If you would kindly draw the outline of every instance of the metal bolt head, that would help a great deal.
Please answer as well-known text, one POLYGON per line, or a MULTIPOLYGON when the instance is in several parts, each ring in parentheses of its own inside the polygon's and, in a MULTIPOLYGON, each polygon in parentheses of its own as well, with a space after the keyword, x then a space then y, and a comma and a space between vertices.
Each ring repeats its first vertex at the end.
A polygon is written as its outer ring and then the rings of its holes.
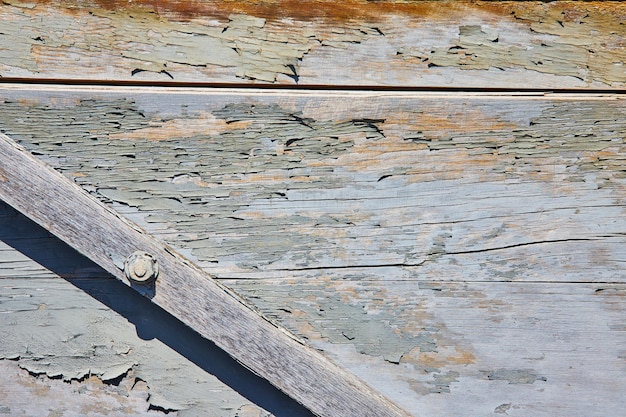
POLYGON ((135 251, 127 258, 124 264, 124 271, 127 278, 132 282, 146 284, 151 282, 157 278, 159 271, 157 260, 149 253, 141 251, 135 251))

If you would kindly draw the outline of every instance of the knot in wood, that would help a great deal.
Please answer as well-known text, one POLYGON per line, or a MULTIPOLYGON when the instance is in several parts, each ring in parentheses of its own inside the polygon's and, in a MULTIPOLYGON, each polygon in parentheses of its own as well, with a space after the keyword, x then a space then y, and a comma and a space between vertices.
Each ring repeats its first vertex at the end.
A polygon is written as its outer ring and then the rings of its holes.
POLYGON ((145 284, 150 282, 157 278, 159 271, 157 260, 149 253, 141 251, 135 251, 127 258, 124 264, 124 271, 127 278, 132 282, 141 283, 145 284))

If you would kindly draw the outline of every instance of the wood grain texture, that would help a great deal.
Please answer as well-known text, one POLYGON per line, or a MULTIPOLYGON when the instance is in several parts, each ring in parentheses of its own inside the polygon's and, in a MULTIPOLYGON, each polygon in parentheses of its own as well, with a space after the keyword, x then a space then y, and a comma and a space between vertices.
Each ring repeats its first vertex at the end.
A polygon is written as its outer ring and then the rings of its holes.
POLYGON ((286 92, 243 90, 47 88, 35 91, 18 87, 2 89, 0 128, 95 196, 173 246, 268 315, 415 415, 619 415, 626 404, 623 397, 626 342, 623 325, 626 246, 625 203, 626 106, 622 95, 537 95, 286 92))
POLYGON ((380 389, 415 415, 446 416, 553 416, 559 414, 571 416, 605 415, 619 417, 625 405, 626 339, 624 321, 626 288, 625 284, 593 284, 506 282, 430 282, 416 274, 410 280, 389 282, 383 273, 369 268, 347 274, 330 269, 306 280, 270 279, 261 283, 251 280, 228 281, 239 293, 249 297, 267 314, 280 318, 282 323, 307 337, 310 344, 322 349, 334 360, 380 389))
POLYGON ((371 1, 354 0, 339 2, 322 0, 292 1, 146 1, 32 1, 6 0, 0 7, 0 76, 7 78, 170 81, 220 83, 264 83, 312 85, 357 86, 525 88, 624 88, 626 80, 625 30, 626 6, 618 2, 507 2, 371 1))
POLYGON ((267 93, 242 90, 232 92, 107 90, 90 89, 34 91, 7 88, 0 114, 1 129, 97 196, 177 248, 219 278, 265 278, 329 268, 393 267, 400 274, 389 278, 402 279, 418 272, 444 280, 502 281, 515 280, 578 282, 621 282, 623 261, 624 141, 626 110, 622 96, 538 95, 534 96, 464 95, 267 93), (520 258, 512 264, 500 260, 520 258))

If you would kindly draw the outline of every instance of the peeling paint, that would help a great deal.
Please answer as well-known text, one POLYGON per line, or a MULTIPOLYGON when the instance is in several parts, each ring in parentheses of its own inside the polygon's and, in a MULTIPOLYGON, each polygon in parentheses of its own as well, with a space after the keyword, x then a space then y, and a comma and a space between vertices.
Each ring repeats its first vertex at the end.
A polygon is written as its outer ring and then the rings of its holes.
POLYGON ((296 28, 287 36, 266 29, 265 20, 245 15, 232 14, 226 23, 203 25, 199 24, 182 26, 167 22, 153 15, 139 17, 139 22, 134 21, 139 30, 137 34, 127 30, 128 18, 125 13, 108 12, 101 15, 110 21, 112 32, 115 36, 113 45, 125 45, 137 47, 121 48, 123 56, 135 62, 134 74, 143 71, 151 71, 157 73, 165 73, 173 78, 178 74, 170 67, 177 64, 198 67, 216 66, 236 68, 236 77, 270 82, 274 82, 279 73, 291 77, 297 82, 299 62, 316 41, 308 36, 299 34, 300 28, 296 28))
POLYGON ((396 315, 403 313, 399 311, 386 311, 368 312, 363 305, 349 305, 334 297, 330 296, 313 303, 306 302, 296 302, 294 306, 312 318, 311 323, 320 334, 331 343, 348 343, 353 344, 359 353, 375 356, 381 356, 388 362, 398 364, 403 356, 411 350, 417 347, 423 352, 428 352, 437 349, 433 337, 434 329, 416 334, 403 333, 398 329, 394 329, 394 324, 398 319, 396 315))
POLYGON ((0 77, 81 78, 92 79, 302 84, 353 85, 527 87, 559 88, 564 87, 622 87, 626 81, 623 23, 626 9, 618 3, 525 2, 522 8, 518 2, 471 2, 444 5, 428 2, 332 2, 312 0, 304 3, 288 0, 265 2, 198 2, 162 1, 158 3, 138 1, 126 2, 98 0, 94 2, 48 1, 25 3, 6 1, 0 6, 3 27, 0 33, 0 77))
POLYGON ((179 70, 190 67, 194 71, 215 71, 219 74, 233 74, 236 78, 270 82, 289 80, 298 83, 300 62, 313 46, 322 44, 341 48, 352 42, 358 42, 375 31, 364 26, 337 33, 330 32, 321 38, 306 25, 272 21, 267 24, 266 19, 232 12, 226 19, 194 21, 184 24, 170 20, 150 12, 128 11, 118 8, 112 10, 94 9, 84 13, 78 8, 71 8, 70 14, 62 13, 53 19, 47 18, 41 28, 41 17, 47 13, 53 13, 51 8, 19 9, 15 10, 5 5, 1 11, 7 17, 0 35, 0 54, 2 65, 10 75, 12 70, 25 70, 31 73, 47 72, 52 70, 63 71, 62 65, 68 65, 76 55, 82 56, 95 66, 99 66, 91 55, 98 53, 98 61, 106 60, 125 74, 124 78, 134 78, 144 72, 149 72, 168 79, 180 79, 179 70))
POLYGON ((29 284, 19 280, 9 281, 4 277, 0 283, 3 287, 3 300, 12 293, 12 302, 2 302, 3 342, 0 348, 0 358, 15 360, 18 365, 33 375, 41 375, 70 383, 95 377, 106 384, 131 374, 147 383, 149 389, 146 393, 145 406, 166 411, 190 409, 189 413, 180 415, 206 415, 243 400, 235 393, 157 341, 143 341, 139 339, 132 325, 67 283, 58 278, 38 281, 36 288, 31 278, 29 284), (14 296, 19 294, 29 294, 28 305, 14 296), (38 309, 42 296, 51 308, 38 309), (214 389, 222 393, 217 397, 205 396, 214 389), (195 382, 192 389, 188 383, 191 377, 195 382), (36 291, 37 286, 45 290, 36 291))
POLYGON ((433 386, 430 390, 431 393, 441 393, 450 392, 450 385, 455 382, 458 382, 458 378, 459 374, 458 372, 451 371, 444 374, 434 374, 434 380, 428 383, 433 386))
MULTIPOLYGON (((616 226, 610 222, 597 223, 594 207, 601 203, 605 214, 618 219, 623 210, 615 198, 622 186, 623 120, 624 105, 619 101, 539 101, 531 102, 475 100, 469 110, 466 100, 428 101, 429 111, 413 110, 427 102, 420 100, 396 101, 394 113, 368 113, 340 103, 333 114, 324 109, 335 104, 307 97, 296 106, 292 99, 255 98, 251 104, 233 96, 206 102, 189 102, 183 97, 161 108, 161 116, 147 106, 148 97, 135 101, 114 96, 106 99, 58 100, 25 103, 21 100, 4 100, 0 116, 3 130, 95 194, 211 269, 217 275, 238 273, 273 274, 278 271, 323 267, 359 267, 350 260, 358 258, 363 266, 421 268, 427 274, 446 263, 446 276, 463 276, 469 272, 509 280, 528 275, 527 264, 496 262, 503 250, 544 257, 533 268, 561 263, 572 265, 563 279, 587 281, 592 260, 604 252, 600 276, 609 279, 620 271, 613 263, 619 256, 614 245, 600 241, 583 256, 565 258, 562 249, 546 250, 546 245, 569 247, 573 250, 583 241, 610 235, 616 226), (499 196, 488 204, 471 200, 472 193, 456 194, 451 191, 468 183, 477 194, 499 196), (558 242, 549 237, 556 233, 529 219, 537 212, 548 222, 566 232, 558 242), (483 249, 490 262, 488 269, 470 260, 483 249), (448 205, 464 205, 468 211, 445 214, 448 205), (509 218, 495 225, 490 219, 494 211, 509 218), (527 195, 525 209, 516 202, 520 194, 527 195), (435 129, 442 120, 447 121, 446 130, 435 129), (435 225, 444 215, 449 217, 442 225, 435 225), (382 210, 395 217, 378 217, 382 210), (538 184, 519 180, 532 177, 538 184), (314 108, 322 113, 313 118, 314 108)), ((365 108, 387 108, 387 100, 363 100, 365 108)))
POLYGON ((145 382, 125 374, 118 380, 113 383, 108 383, 94 375, 76 380, 66 381, 41 375, 31 371, 23 371, 20 362, 0 360, 0 382, 4 389, 0 393, 0 414, 16 415, 39 415, 44 410, 49 411, 49 415, 73 415, 94 416, 117 415, 141 416, 150 415, 179 415, 172 409, 165 412, 157 412, 150 409, 149 396, 149 390, 145 382))
MULTIPOLYGON (((551 20, 546 16, 533 16, 540 21, 533 22, 525 31, 534 35, 530 45, 520 43, 518 39, 508 37, 505 29, 476 25, 460 26, 457 40, 450 47, 436 47, 424 52, 401 50, 401 54, 406 58, 414 57, 421 60, 431 67, 455 67, 465 70, 485 70, 494 67, 503 71, 519 67, 538 72, 578 78, 587 82, 598 80, 610 86, 626 82, 626 70, 624 66, 626 55, 624 48, 614 47, 607 51, 605 40, 600 41, 592 35, 604 31, 614 34, 621 32, 620 20, 605 16, 601 22, 585 21, 589 15, 576 22, 563 22, 560 26, 543 23, 551 20), (563 42, 562 34, 574 35, 571 30, 573 25, 585 25, 586 29, 575 35, 582 38, 571 39, 571 43, 563 42), (500 31, 505 32, 504 39, 500 39, 500 31)), ((558 12, 554 13, 553 22, 559 21, 558 12)))
MULTIPOLYGON (((291 173, 280 174, 282 181, 270 184, 271 176, 257 175, 261 170, 290 169, 304 178, 294 184, 300 188, 314 187, 316 179, 306 174, 310 169, 300 166, 303 159, 313 165, 317 159, 337 158, 351 147, 356 137, 379 136, 377 130, 364 121, 321 122, 302 118, 297 112, 290 112, 276 106, 250 105, 228 105, 213 114, 235 128, 215 136, 209 134, 197 135, 182 142, 171 140, 154 143, 148 139, 120 140, 111 141, 107 135, 112 134, 121 139, 126 131, 131 137, 149 126, 148 121, 132 102, 122 100, 109 102, 81 101, 78 107, 61 108, 53 115, 49 107, 33 108, 13 122, 3 119, 4 127, 24 143, 44 147, 49 150, 61 147, 64 156, 51 164, 76 172, 93 169, 107 177, 113 173, 109 170, 130 164, 127 178, 122 183, 98 186, 97 194, 104 198, 135 207, 143 207, 146 202, 153 213, 147 218, 147 222, 160 222, 162 217, 159 211, 178 210, 200 239, 191 244, 195 256, 209 260, 221 255, 230 254, 234 251, 216 241, 200 238, 208 217, 220 230, 236 229, 239 221, 230 204, 222 205, 223 197, 230 195, 240 195, 242 208, 246 205, 243 199, 266 198, 284 199, 286 184, 292 177, 291 173), (53 123, 47 125, 46 138, 33 136, 32 124, 39 118, 48 119, 52 117, 58 133, 50 134, 53 123), (226 181, 237 185, 235 189, 225 193, 213 186, 205 187, 208 177, 212 184, 226 181), (85 145, 96 152, 109 148, 110 152, 95 158, 83 159, 85 145), (180 175, 196 175, 205 182, 180 184, 180 175), (151 190, 154 186, 171 191, 156 199, 151 190), (169 150, 172 145, 178 148, 179 158, 169 158, 169 150), (144 174, 146 181, 137 182, 137 176, 144 174), (245 129, 236 127, 245 122, 245 129)), ((269 251, 306 243, 301 236, 292 240, 249 242, 250 247, 264 246, 269 251)), ((4 108, 10 113, 15 104, 6 102, 4 108)), ((242 242, 237 242, 237 252, 243 249, 242 242)), ((168 216, 168 222, 175 219, 168 216)))
MULTIPOLYGON (((341 203, 342 198, 359 199, 377 193, 387 199, 390 185, 404 189, 409 196, 425 193, 442 202, 454 196, 435 195, 425 179, 462 179, 471 171, 514 181, 522 175, 531 175, 542 181, 601 181, 595 187, 618 187, 624 143, 619 133, 625 128, 619 115, 625 108, 618 102, 588 102, 580 106, 565 102, 533 109, 535 115, 519 122, 511 118, 519 110, 500 105, 496 125, 498 130, 485 126, 451 128, 443 132, 423 129, 433 116, 421 113, 408 114, 415 121, 403 132, 393 123, 365 118, 318 120, 276 104, 226 104, 210 112, 211 118, 233 128, 202 134, 194 126, 191 132, 153 142, 139 137, 137 133, 152 129, 178 119, 159 120, 147 116, 130 100, 95 101, 82 99, 76 107, 25 106, 5 100, 2 120, 5 131, 45 157, 102 198, 141 210, 148 225, 162 224, 176 231, 169 242, 191 250, 195 258, 207 262, 228 262, 229 255, 263 250, 263 260, 238 255, 232 258, 238 269, 249 270, 262 264, 310 266, 312 261, 331 263, 350 256, 349 248, 358 248, 358 227, 370 227, 368 217, 384 207, 395 211, 394 204, 363 200, 361 210, 337 217, 332 211, 347 213, 355 203, 341 203), (333 262, 322 253, 305 251, 311 243, 336 241, 342 239, 333 262), (276 225, 257 236, 239 234, 241 222, 263 229, 267 215, 275 219, 276 225), (376 183, 358 190, 342 186, 357 174, 362 185, 376 177, 376 183), (390 159, 399 157, 395 147, 407 143, 401 159, 395 159, 393 176, 384 175, 390 159), (316 208, 331 199, 337 201, 325 217, 314 215, 316 208), (338 224, 355 225, 339 234, 338 224), (46 130, 39 132, 32 127, 45 122, 46 130), (302 227, 314 227, 315 233, 301 233, 302 227), (268 234, 280 233, 280 239, 266 239, 268 234), (506 126, 501 121, 511 112, 506 126), (289 259, 280 254, 291 250, 289 259), (421 160, 420 168, 415 168, 414 161, 421 160)), ((420 228, 425 239, 416 253, 408 242, 377 240, 376 244, 388 254, 386 264, 416 266, 452 251, 460 256, 461 246, 449 246, 459 238, 440 228, 430 231, 427 226, 420 228)), ((501 240, 501 236, 516 233, 514 224, 500 226, 478 240, 501 240)), ((519 273, 510 269, 496 272, 507 278, 519 273)), ((453 112, 456 102, 440 105, 453 112)), ((497 185, 476 184, 490 189, 497 185)), ((596 199, 601 194, 591 187, 596 199)), ((490 104, 478 101, 479 108, 490 104)), ((521 192, 525 184, 515 186, 521 192)), ((502 185, 503 191, 514 186, 502 185)), ((531 185, 524 192, 533 193, 531 185)), ((512 245, 525 243, 516 239, 512 245)), ((571 204, 563 197, 564 206, 571 204)), ((207 120, 206 111, 200 117, 207 120)))

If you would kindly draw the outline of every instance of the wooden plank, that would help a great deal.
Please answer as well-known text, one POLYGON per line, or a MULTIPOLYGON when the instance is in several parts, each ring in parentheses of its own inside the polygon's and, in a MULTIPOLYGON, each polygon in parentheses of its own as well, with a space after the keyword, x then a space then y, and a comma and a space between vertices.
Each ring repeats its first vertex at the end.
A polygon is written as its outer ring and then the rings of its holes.
POLYGON ((217 91, 209 90, 55 89, 32 91, 22 88, 4 90, 0 118, 1 129, 101 199, 183 253, 218 278, 274 278, 299 275, 307 278, 326 268, 358 272, 376 267, 391 280, 405 280, 423 274, 445 280, 504 281, 623 282, 626 183, 623 176, 626 106, 622 96, 539 95, 535 96, 428 94, 262 92, 245 90, 217 91))
MULTIPOLYGON (((327 279, 229 280, 225 283, 251 299, 270 317, 275 317, 351 371, 390 394, 408 410, 421 410, 431 416, 470 415, 523 415, 553 416, 557 410, 566 415, 618 415, 626 404, 623 394, 626 382, 622 377, 626 346, 623 319, 626 309, 625 284, 584 284, 528 282, 486 283, 435 282, 418 276, 403 282, 382 281, 376 268, 356 272, 329 269, 318 273, 327 279), (386 320, 398 328, 399 334, 385 328, 386 320)), ((6 380, 0 393, 0 408, 9 407, 12 415, 25 408, 29 415, 41 415, 40 408, 70 411, 79 405, 85 410, 105 410, 114 400, 134 406, 133 415, 139 415, 140 406, 187 407, 186 414, 230 416, 235 408, 252 408, 245 400, 167 349, 139 326, 135 332, 134 324, 150 322, 136 303, 124 306, 129 322, 36 263, 48 265, 53 262, 44 258, 52 250, 57 257, 55 269, 73 276, 72 264, 82 264, 53 246, 40 241, 55 241, 54 237, 23 228, 24 221, 0 206, 0 217, 9 214, 0 224, 0 240, 14 244, 17 238, 45 259, 31 260, 0 243, 0 326, 3 330, 0 357, 9 357, 38 377, 27 375, 0 361, 0 380, 6 380), (129 390, 126 377, 119 386, 100 384, 96 378, 114 370, 119 362, 133 364, 129 378, 147 382, 129 390), (88 407, 105 393, 112 393, 97 409, 88 407), (26 402, 20 393, 38 388, 36 395, 26 402), (65 389, 81 387, 84 394, 67 394, 65 389), (93 377, 79 380, 88 367, 93 377), (37 324, 37 337, 33 338, 33 325, 37 324), (115 395, 128 392, 129 397, 115 395)), ((101 299, 119 300, 123 297, 100 279, 90 278, 84 282, 101 299)), ((176 334, 186 343, 191 343, 189 336, 176 334)))
POLYGON ((0 198, 73 247, 122 281, 149 297, 157 304, 205 337, 211 340, 243 364, 266 379, 318 415, 346 416, 354 414, 356 409, 363 416, 407 415, 402 410, 350 374, 335 366, 315 351, 305 346, 290 334, 246 306, 236 295, 214 281, 198 268, 86 193, 72 182, 45 165, 5 135, 0 137, 0 198), (153 287, 129 282, 122 272, 123 260, 136 250, 146 251, 159 261, 160 273, 153 287))
POLYGON ((188 82, 304 85, 484 88, 570 88, 623 89, 626 82, 625 22, 626 5, 610 1, 578 2, 504 1, 486 2, 372 1, 278 0, 269 2, 204 0, 191 2, 178 0, 130 2, 114 0, 91 2, 6 0, 0 7, 0 76, 5 78, 76 79, 119 81, 135 80, 188 82))

